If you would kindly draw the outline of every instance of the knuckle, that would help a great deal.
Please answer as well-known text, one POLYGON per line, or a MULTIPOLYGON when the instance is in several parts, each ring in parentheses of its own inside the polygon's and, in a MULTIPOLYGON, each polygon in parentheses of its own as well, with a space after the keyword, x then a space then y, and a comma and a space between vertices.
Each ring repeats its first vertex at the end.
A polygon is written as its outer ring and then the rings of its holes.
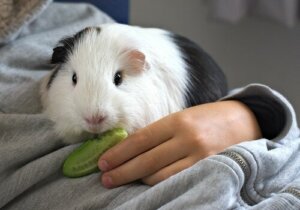
POLYGON ((150 129, 145 128, 145 129, 142 130, 135 133, 132 137, 131 141, 131 145, 135 145, 133 146, 136 147, 137 150, 144 150, 149 144, 149 140, 150 142, 152 138, 151 137, 152 135, 150 129))
POLYGON ((155 135, 154 135, 153 131, 150 127, 146 126, 146 128, 145 126, 141 133, 141 137, 140 137, 142 141, 146 144, 153 139, 155 135))
POLYGON ((191 116, 188 115, 183 112, 181 112, 177 113, 174 117, 174 119, 175 127, 178 128, 182 129, 183 128, 189 127, 189 124, 190 126, 192 119, 191 121, 191 116))
POLYGON ((136 151, 143 151, 145 147, 147 144, 147 139, 144 134, 139 132, 140 133, 136 133, 133 137, 131 142, 130 142, 131 147, 134 147, 136 151))
POLYGON ((138 132, 134 134, 134 137, 132 141, 133 144, 137 144, 138 145, 142 143, 142 144, 147 141, 148 138, 147 137, 144 132, 138 132))
POLYGON ((142 164, 145 164, 143 165, 147 166, 147 168, 149 172, 155 170, 157 165, 158 165, 159 161, 159 157, 154 155, 147 155, 144 160, 142 164))
POLYGON ((189 139, 188 139, 190 147, 197 150, 201 149, 201 152, 206 146, 206 138, 204 133, 192 130, 189 136, 189 139))
POLYGON ((201 132, 193 132, 192 137, 193 138, 191 138, 193 142, 195 145, 196 146, 198 146, 203 147, 204 145, 205 138, 205 134, 201 132))

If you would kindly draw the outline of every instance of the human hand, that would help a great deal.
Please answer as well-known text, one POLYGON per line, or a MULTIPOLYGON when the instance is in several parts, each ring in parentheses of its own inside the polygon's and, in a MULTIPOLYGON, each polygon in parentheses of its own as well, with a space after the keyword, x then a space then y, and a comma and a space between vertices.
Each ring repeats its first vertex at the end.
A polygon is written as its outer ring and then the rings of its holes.
POLYGON ((235 101, 221 101, 192 107, 169 115, 139 130, 135 133, 129 136, 126 140, 112 148, 102 155, 98 163, 99 168, 103 171, 102 180, 102 184, 108 188, 113 188, 140 179, 145 183, 149 185, 153 185, 160 182, 177 173, 191 166, 205 157, 219 153, 229 146, 248 140, 253 140, 261 137, 261 132, 255 117, 249 108, 241 102, 235 101))

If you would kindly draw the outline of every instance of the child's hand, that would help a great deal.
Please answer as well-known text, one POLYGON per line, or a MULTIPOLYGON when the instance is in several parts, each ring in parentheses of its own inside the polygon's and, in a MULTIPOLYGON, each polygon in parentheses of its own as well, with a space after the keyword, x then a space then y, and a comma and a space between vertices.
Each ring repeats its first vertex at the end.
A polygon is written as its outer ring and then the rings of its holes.
POLYGON ((131 182, 140 179, 145 183, 149 185, 153 185, 191 166, 200 160, 210 155, 216 154, 222 151, 226 148, 232 145, 244 141, 258 139, 261 135, 260 130, 255 117, 248 107, 237 101, 224 101, 201 105, 186 109, 163 118, 144 128, 139 130, 121 143, 112 148, 102 155, 98 163, 100 169, 104 172, 102 176, 102 182, 105 187, 110 188, 131 182))

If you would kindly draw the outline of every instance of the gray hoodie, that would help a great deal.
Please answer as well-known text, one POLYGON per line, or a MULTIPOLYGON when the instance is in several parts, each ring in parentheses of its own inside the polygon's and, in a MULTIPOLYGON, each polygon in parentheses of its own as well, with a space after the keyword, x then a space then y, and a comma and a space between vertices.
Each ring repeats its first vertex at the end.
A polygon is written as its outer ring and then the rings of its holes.
POLYGON ((233 91, 222 100, 234 99, 239 100, 248 105, 253 111, 257 118, 265 138, 232 146, 221 153, 202 160, 185 170, 152 187, 136 182, 110 190, 103 188, 99 181, 100 174, 96 173, 82 178, 73 179, 62 177, 61 166, 65 158, 78 145, 65 145, 53 130, 53 123, 40 114, 41 108, 38 93, 39 80, 52 66, 45 65, 51 55, 51 49, 62 36, 71 34, 88 25, 93 25, 113 21, 107 16, 93 7, 83 4, 51 4, 44 10, 50 1, 40 1, 44 3, 34 10, 21 25, 21 29, 13 28, 1 39, 0 56, 0 209, 38 209, 210 209, 265 209, 300 210, 300 139, 294 111, 288 101, 280 94, 264 85, 254 84, 233 91), (7 34, 17 38, 11 43, 7 34))

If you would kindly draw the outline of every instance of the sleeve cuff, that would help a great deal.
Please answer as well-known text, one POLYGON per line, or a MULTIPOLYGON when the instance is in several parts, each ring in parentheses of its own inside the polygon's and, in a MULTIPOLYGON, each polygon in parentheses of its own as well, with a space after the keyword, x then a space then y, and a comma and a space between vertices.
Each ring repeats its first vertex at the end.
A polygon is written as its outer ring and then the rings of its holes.
POLYGON ((252 111, 256 117, 262 132, 263 138, 270 139, 274 141, 278 141, 284 139, 288 140, 299 136, 299 131, 296 119, 295 112, 293 108, 286 98, 276 91, 272 90, 270 87, 260 84, 251 84, 243 88, 234 89, 225 97, 220 100, 236 100, 240 101, 248 106, 252 111))

